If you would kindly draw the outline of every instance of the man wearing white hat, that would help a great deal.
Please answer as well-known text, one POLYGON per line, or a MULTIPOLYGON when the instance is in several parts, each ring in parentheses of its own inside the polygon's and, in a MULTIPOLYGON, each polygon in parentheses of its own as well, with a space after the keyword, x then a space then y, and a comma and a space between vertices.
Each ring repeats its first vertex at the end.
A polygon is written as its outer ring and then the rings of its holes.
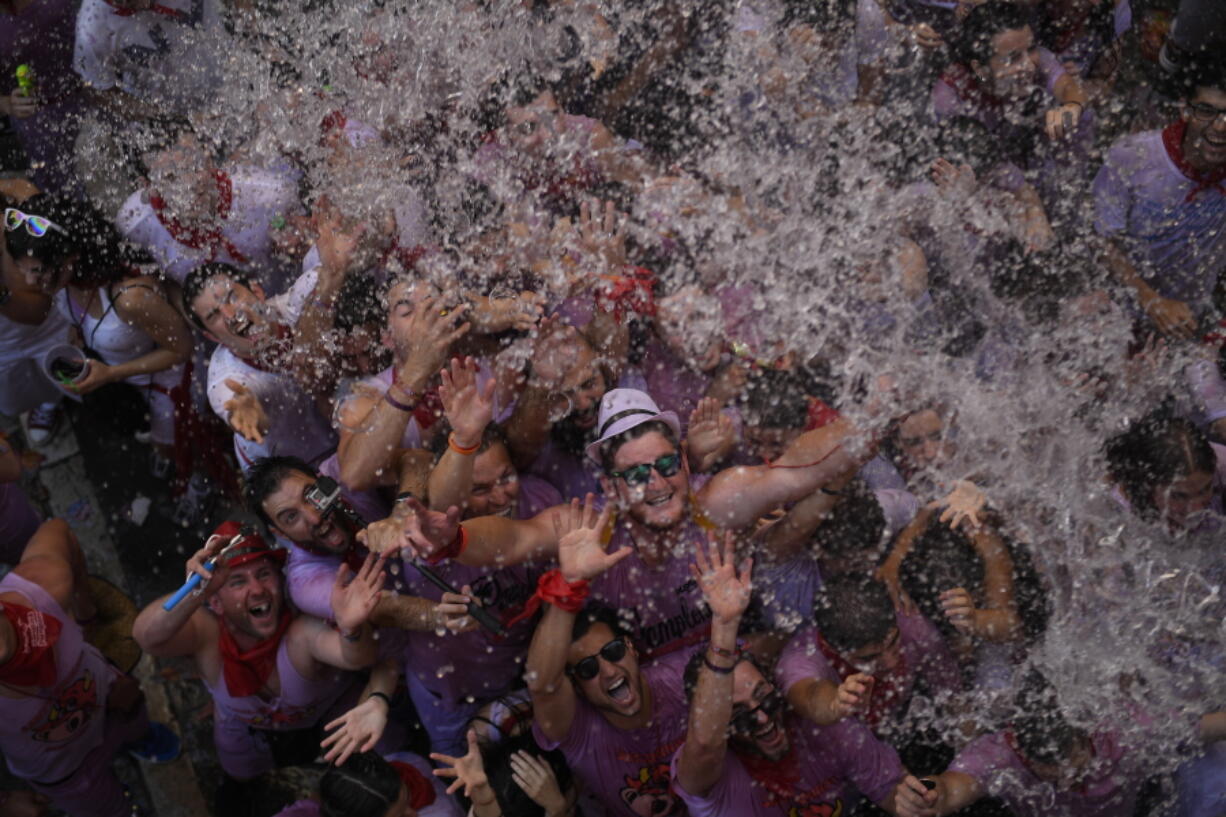
MULTIPOLYGON (((631 547, 632 553, 592 582, 591 597, 617 608, 630 625, 644 658, 668 652, 705 639, 709 618, 698 587, 690 576, 688 556, 711 528, 743 529, 777 506, 800 498, 858 467, 860 460, 843 445, 856 431, 842 419, 801 435, 775 461, 767 465, 734 467, 721 472, 702 485, 691 481, 676 414, 660 411, 649 395, 634 389, 614 389, 605 394, 600 405, 597 439, 586 447, 587 456, 600 464, 602 490, 617 512, 610 545, 631 547)), ((559 540, 554 526, 562 505, 525 521, 486 516, 458 523, 458 508, 441 515, 416 504, 417 513, 407 521, 408 547, 430 556, 447 556, 471 565, 506 564, 555 556, 559 540)))

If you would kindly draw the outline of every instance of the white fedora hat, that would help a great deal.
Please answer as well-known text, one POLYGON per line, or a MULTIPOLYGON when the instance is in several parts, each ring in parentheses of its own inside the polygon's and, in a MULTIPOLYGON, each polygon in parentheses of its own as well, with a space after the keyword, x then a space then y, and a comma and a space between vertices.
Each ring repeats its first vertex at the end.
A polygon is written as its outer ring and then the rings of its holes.
POLYGON ((601 400, 598 419, 599 438, 586 447, 586 454, 593 461, 600 462, 600 448, 607 441, 642 424, 654 421, 662 422, 672 429, 679 444, 681 437, 681 429, 677 414, 671 411, 661 412, 652 398, 646 393, 637 389, 619 388, 608 391, 601 400))

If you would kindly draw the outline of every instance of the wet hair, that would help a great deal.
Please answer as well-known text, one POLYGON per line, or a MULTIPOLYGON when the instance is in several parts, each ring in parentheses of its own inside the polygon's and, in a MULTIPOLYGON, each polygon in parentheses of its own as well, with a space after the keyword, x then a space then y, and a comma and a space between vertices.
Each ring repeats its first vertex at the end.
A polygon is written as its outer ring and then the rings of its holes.
POLYGON ((1175 415, 1170 407, 1165 406, 1147 415, 1126 430, 1110 438, 1104 447, 1109 476, 1120 488, 1136 513, 1147 520, 1155 518, 1158 512, 1153 496, 1154 488, 1166 486, 1178 479, 1199 473, 1213 474, 1216 469, 1216 455, 1206 435, 1187 419, 1175 415))
POLYGON ((571 639, 572 643, 584 637, 595 624, 602 624, 608 627, 614 635, 630 641, 632 635, 630 631, 616 609, 597 603, 588 604, 576 617, 572 629, 571 639))
POLYGON ((840 652, 851 652, 868 646, 882 643, 897 624, 894 605, 884 583, 866 574, 847 574, 834 577, 824 584, 815 599, 814 610, 814 622, 820 633, 830 645, 840 652))
POLYGON ((559 751, 542 751, 530 732, 495 743, 483 746, 481 752, 488 779, 503 814, 519 817, 545 817, 546 813, 514 780, 510 757, 517 752, 522 751, 544 761, 552 770, 557 780, 559 790, 564 796, 572 785, 572 773, 565 759, 559 751))
POLYGON ((337 296, 333 322, 334 328, 348 332, 358 327, 376 324, 382 327, 386 325, 388 312, 386 304, 386 293, 392 280, 382 281, 375 276, 367 274, 347 275, 337 296))
POLYGON ((1030 22, 1025 11, 1007 0, 991 0, 974 7, 963 22, 958 36, 951 45, 954 59, 968 67, 975 61, 986 64, 992 55, 992 39, 1005 32, 1028 27, 1030 22))
POLYGON ((8 254, 15 260, 27 257, 35 259, 45 266, 57 267, 75 256, 80 259, 74 268, 71 283, 77 286, 92 287, 104 285, 131 275, 134 264, 153 263, 151 256, 127 243, 108 219, 92 205, 52 194, 38 193, 16 205, 21 212, 46 218, 61 230, 49 228, 42 236, 33 236, 23 227, 6 232, 8 254))
POLYGON ((280 488, 281 483, 292 473, 301 473, 314 478, 318 471, 300 458, 292 456, 261 457, 253 463, 244 476, 244 501, 248 510, 259 517, 268 527, 275 527, 273 521, 268 517, 263 508, 263 502, 280 488))
POLYGON ((849 482, 841 491, 842 498, 822 521, 814 533, 811 543, 819 549, 819 556, 848 557, 870 550, 880 553, 886 528, 886 521, 884 511, 873 490, 859 477, 849 482))
POLYGON ((355 753, 342 765, 329 767, 320 780, 319 788, 322 817, 383 817, 399 798, 402 782, 399 775, 387 761, 374 751, 355 753))
POLYGON ((211 262, 199 266, 189 272, 183 282, 181 289, 182 307, 189 321, 201 331, 208 331, 192 307, 193 302, 201 295, 209 283, 218 276, 223 276, 250 289, 255 282, 254 278, 246 272, 228 264, 217 262, 211 262))
POLYGON ((672 428, 666 423, 660 420, 651 420, 633 427, 606 441, 600 446, 600 457, 603 470, 607 473, 614 470, 614 460, 617 452, 624 444, 641 437, 651 432, 657 432, 661 434, 680 451, 680 444, 672 428))
POLYGON ((1087 737, 1085 732, 1069 723, 1060 709, 1055 689, 1040 672, 1032 669, 1022 681, 1014 697, 1016 713, 1010 725, 1018 748, 1026 760, 1047 764, 1064 764, 1076 744, 1087 737))
POLYGON ((808 423, 809 398, 816 389, 810 378, 802 371, 770 369, 756 372, 750 377, 740 398, 747 421, 761 427, 772 428, 801 429, 808 423))
MULTIPOLYGON (((510 449, 506 433, 500 424, 491 421, 485 428, 478 448, 474 455, 478 456, 489 450, 492 446, 501 444, 509 453, 510 449)), ((434 456, 436 464, 449 447, 448 433, 435 434, 431 441, 430 449, 434 456)))
POLYGON ((960 530, 953 530, 934 514, 925 528, 914 541, 900 568, 900 580, 902 587, 914 601, 919 610, 946 636, 953 635, 954 629, 944 614, 939 594, 957 587, 965 588, 976 600, 981 600, 983 595, 984 567, 982 560, 967 535, 960 530))

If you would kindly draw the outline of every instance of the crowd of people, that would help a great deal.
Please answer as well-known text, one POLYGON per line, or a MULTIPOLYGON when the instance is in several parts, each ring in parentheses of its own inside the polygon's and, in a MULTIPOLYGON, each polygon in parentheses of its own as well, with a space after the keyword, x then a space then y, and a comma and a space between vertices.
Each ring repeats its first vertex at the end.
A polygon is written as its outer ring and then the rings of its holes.
MULTIPOLYGON (((23 417, 24 444, 43 446, 65 426, 65 405, 124 383, 147 403, 149 467, 168 487, 166 515, 208 531, 177 582, 136 616, 131 635, 150 656, 187 659, 212 698, 214 751, 224 772, 213 814, 252 814, 252 790, 273 769, 312 763, 327 767, 310 797, 285 806, 284 817, 657 815, 1203 817, 1226 816, 1226 556, 1226 5, 1210 0, 728 0, 659 3, 160 0, 0 0, 0 107, 29 162, 0 181, 0 414, 23 417)), ((0 689, 0 751, 25 788, 0 794, 0 815, 119 817, 143 812, 111 767, 120 750, 157 763, 179 753, 175 729, 148 719, 139 685, 84 639, 94 609, 81 545, 63 519, 44 521, 19 488, 18 442, 3 441, 0 459, 0 689)))

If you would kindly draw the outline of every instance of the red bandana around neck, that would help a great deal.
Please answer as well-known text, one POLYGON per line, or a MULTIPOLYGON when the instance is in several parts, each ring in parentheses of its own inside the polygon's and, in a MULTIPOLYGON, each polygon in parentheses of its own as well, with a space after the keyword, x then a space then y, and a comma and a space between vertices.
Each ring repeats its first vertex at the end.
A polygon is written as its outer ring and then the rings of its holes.
POLYGON ((12 685, 51 688, 54 684, 58 673, 53 649, 59 638, 63 625, 58 619, 26 606, 4 601, 0 609, 14 631, 16 644, 9 660, 0 666, 0 682, 12 685))
POLYGON ((194 249, 207 249, 209 253, 208 261, 215 261, 223 249, 238 264, 248 264, 248 259, 224 234, 220 223, 228 219, 233 201, 233 185, 229 175, 220 169, 215 171, 214 177, 218 195, 218 202, 215 223, 208 228, 190 227, 182 224, 166 212, 166 203, 163 197, 155 193, 150 195, 150 203, 158 220, 178 243, 194 249))
POLYGON ((395 770, 408 791, 410 807, 415 810, 419 810, 434 803, 436 795, 433 785, 418 769, 407 763, 392 760, 389 765, 395 770))
POLYGON ((800 777, 796 752, 793 744, 789 749, 788 753, 781 761, 773 761, 748 753, 737 753, 737 757, 753 780, 770 792, 778 800, 780 805, 789 805, 795 801, 797 793, 797 787, 800 777))
POLYGON ((276 665, 277 649, 291 622, 292 618, 288 610, 283 608, 277 630, 267 639, 245 652, 241 651, 225 620, 221 621, 219 644, 220 653, 223 663, 223 676, 226 687, 231 696, 238 698, 255 695, 263 688, 276 665))
POLYGON ((126 17, 134 15, 142 11, 149 11, 153 13, 180 19, 184 16, 183 12, 155 2, 149 9, 136 9, 117 6, 113 0, 105 0, 112 8, 114 16, 126 17))
MULTIPOLYGON (((903 700, 903 693, 909 672, 909 667, 904 654, 900 654, 898 663, 893 669, 886 671, 878 671, 873 674, 873 684, 869 691, 868 707, 861 715, 868 726, 875 729, 886 717, 889 712, 903 700)), ((849 662, 817 632, 816 637, 817 647, 835 670, 841 681, 860 671, 849 662)))
POLYGON ((941 76, 941 80, 948 84, 962 101, 969 103, 977 108, 999 108, 1004 105, 1004 100, 987 91, 969 68, 961 63, 953 63, 941 76))
POLYGON ((1185 198, 1185 203, 1191 203, 1203 192, 1215 190, 1226 197, 1226 165, 1206 173, 1195 169, 1188 162, 1184 154, 1183 147, 1188 123, 1181 119, 1170 125, 1162 131, 1162 140, 1169 157, 1183 175, 1196 184, 1185 198))

